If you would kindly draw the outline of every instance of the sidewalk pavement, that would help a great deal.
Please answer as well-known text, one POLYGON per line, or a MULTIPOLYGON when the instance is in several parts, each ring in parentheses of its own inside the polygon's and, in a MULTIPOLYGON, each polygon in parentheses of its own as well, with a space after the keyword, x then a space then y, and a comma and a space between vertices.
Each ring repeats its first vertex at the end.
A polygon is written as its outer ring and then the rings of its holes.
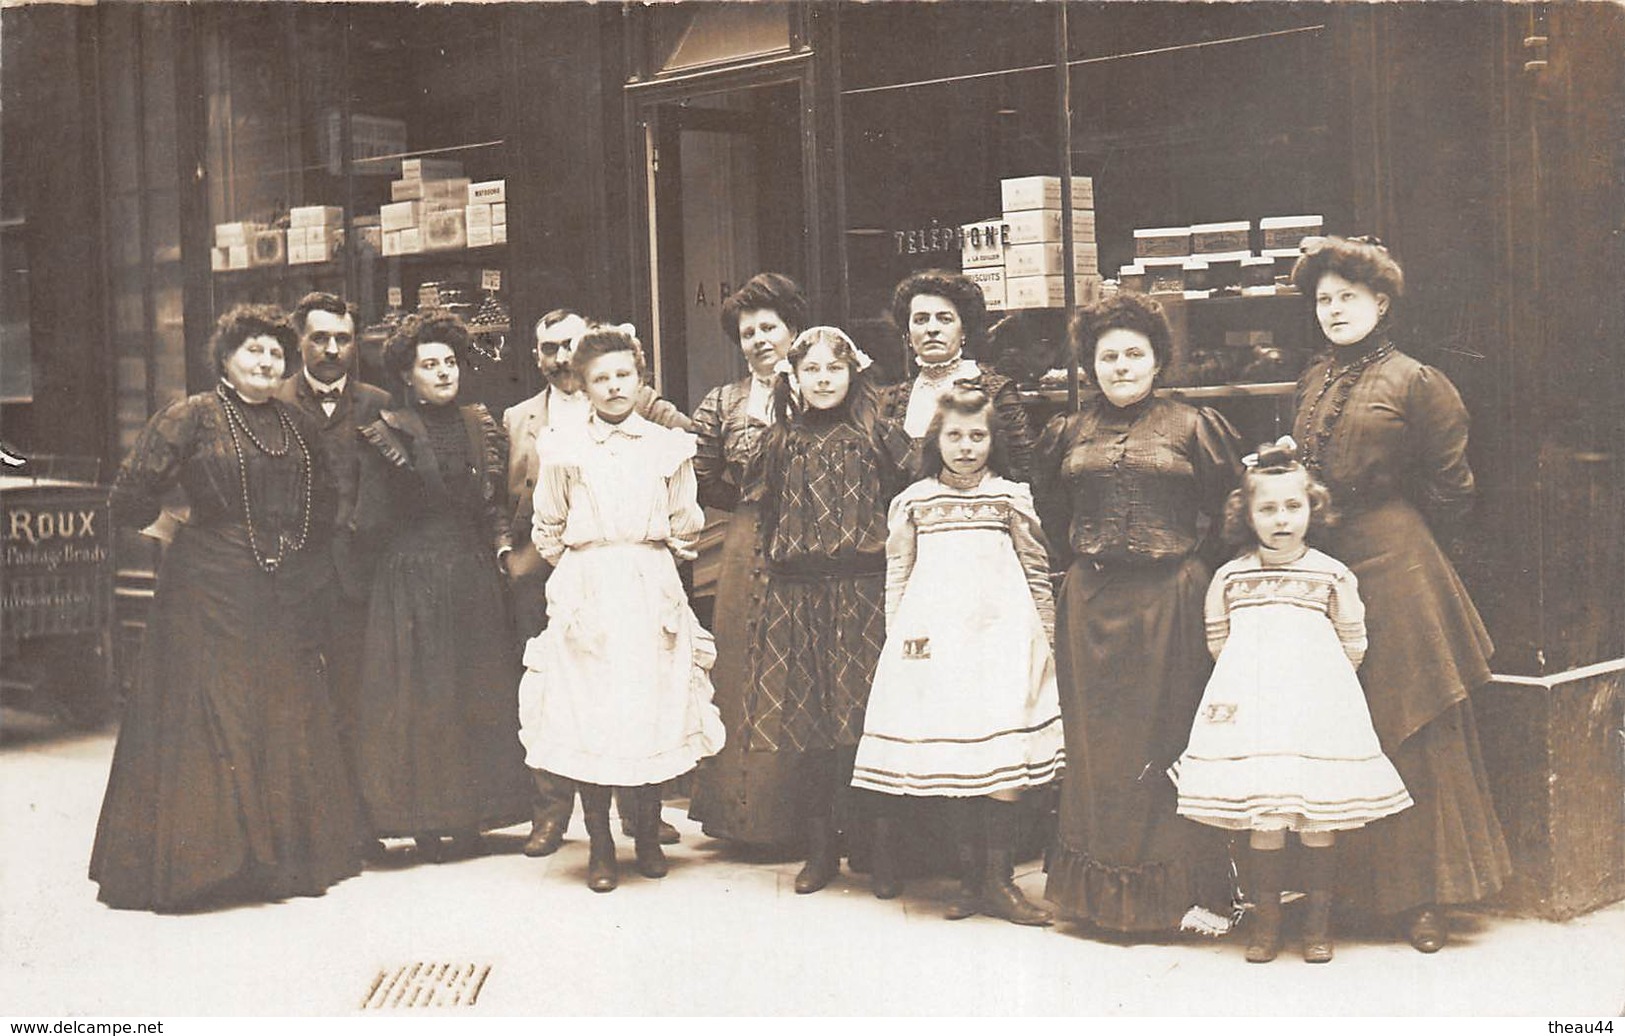
MULTIPOLYGON (((874 900, 863 877, 846 874, 816 896, 794 895, 795 861, 753 861, 704 836, 673 806, 665 813, 684 833, 666 880, 648 881, 632 871, 630 840, 622 840, 623 885, 610 895, 585 888, 586 843, 578 818, 562 851, 543 861, 520 856, 523 828, 491 836, 494 855, 439 865, 413 863, 406 849, 319 897, 177 917, 115 911, 98 904, 86 868, 112 748, 112 734, 69 734, 7 710, 0 718, 0 1010, 12 1016, 339 1015, 1007 1015, 1616 1016, 1625 1010, 1625 903, 1561 924, 1467 912, 1453 915, 1459 933, 1442 953, 1424 957, 1401 941, 1343 938, 1331 965, 1304 965, 1294 944, 1271 966, 1246 965, 1239 940, 1183 939, 1134 944, 1086 937, 1075 928, 1027 929, 983 917, 950 924, 940 917, 951 882, 915 881, 897 901, 874 900), (374 1007, 411 986, 427 1002, 436 985, 441 1004, 457 996, 463 1006, 374 1007)), ((1041 893, 1044 877, 1031 863, 1017 877, 1030 896, 1041 893)))

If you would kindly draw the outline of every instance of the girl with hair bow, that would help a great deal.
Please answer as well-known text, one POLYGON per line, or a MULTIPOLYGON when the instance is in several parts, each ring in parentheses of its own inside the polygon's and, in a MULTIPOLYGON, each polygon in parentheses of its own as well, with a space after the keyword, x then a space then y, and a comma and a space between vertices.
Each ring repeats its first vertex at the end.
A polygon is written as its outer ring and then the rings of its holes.
POLYGON ((806 832, 807 863, 794 882, 798 893, 816 892, 830 881, 839 868, 835 803, 837 790, 850 784, 854 751, 863 730, 866 704, 885 635, 884 610, 888 505, 906 480, 907 437, 895 423, 879 419, 876 389, 869 379, 870 358, 839 328, 816 325, 797 334, 779 368, 774 393, 774 418, 758 455, 763 487, 760 542, 769 573, 763 603, 749 643, 745 734, 748 751, 798 753, 795 798, 800 827, 806 832))

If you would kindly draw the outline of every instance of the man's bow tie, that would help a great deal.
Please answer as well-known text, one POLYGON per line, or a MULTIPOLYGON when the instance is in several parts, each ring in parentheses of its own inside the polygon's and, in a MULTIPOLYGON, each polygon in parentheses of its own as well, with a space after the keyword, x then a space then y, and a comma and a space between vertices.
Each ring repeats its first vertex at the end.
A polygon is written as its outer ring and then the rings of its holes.
POLYGON ((315 399, 320 402, 339 402, 342 398, 342 389, 337 388, 325 389, 317 389, 313 388, 312 391, 315 399))

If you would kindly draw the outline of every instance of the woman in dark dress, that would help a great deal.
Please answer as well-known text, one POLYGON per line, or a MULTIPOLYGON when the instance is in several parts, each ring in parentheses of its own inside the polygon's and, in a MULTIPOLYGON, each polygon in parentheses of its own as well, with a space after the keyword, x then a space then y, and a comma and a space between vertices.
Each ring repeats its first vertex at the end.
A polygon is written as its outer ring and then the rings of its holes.
POLYGON ((1170 331, 1160 306, 1145 296, 1124 292, 1080 314, 1077 345, 1101 391, 1075 414, 1058 416, 1047 426, 1035 452, 1034 491, 1051 548, 1072 559, 1057 601, 1056 655, 1067 759, 1056 847, 1051 857, 1046 895, 1065 917, 1121 932, 1173 931, 1193 906, 1228 903, 1223 841, 1176 812, 1177 793, 1164 772, 1182 751, 1212 663, 1205 645, 1203 603, 1213 569, 1201 550, 1222 517, 1224 501, 1240 476, 1235 432, 1220 414, 1155 396, 1152 388, 1170 348, 1170 331))
POLYGON ((935 413, 938 399, 958 381, 975 380, 993 400, 1006 438, 1011 480, 1029 482, 1032 456, 1032 435, 1016 383, 970 357, 982 346, 986 332, 986 305, 980 287, 957 271, 924 270, 909 275, 895 287, 891 308, 892 320, 901 331, 917 372, 913 378, 882 389, 882 417, 901 424, 914 446, 913 467, 917 475, 920 444, 935 413))
POLYGON ((310 629, 327 576, 323 532, 332 526, 336 494, 311 419, 272 398, 298 337, 282 313, 268 306, 238 306, 221 316, 210 347, 223 379, 214 389, 178 401, 155 414, 121 468, 111 496, 117 522, 142 529, 159 517, 166 492, 179 485, 191 510, 161 562, 135 690, 125 709, 90 865, 101 899, 113 907, 165 911, 193 909, 237 901, 317 894, 361 867, 361 826, 332 711, 319 668, 319 630, 310 629))
POLYGON ((385 348, 386 366, 402 384, 406 405, 385 412, 363 430, 358 495, 347 525, 358 543, 378 551, 364 648, 357 739, 357 777, 369 823, 378 837, 413 836, 425 858, 440 859, 446 850, 440 836, 451 835, 454 856, 479 852, 481 831, 513 825, 529 817, 529 781, 518 736, 516 687, 522 673, 499 568, 511 546, 505 504, 507 438, 482 404, 458 405, 459 357, 468 345, 468 333, 457 317, 407 318, 385 348))
POLYGON ((793 842, 799 834, 794 787, 795 752, 746 752, 744 731, 748 642, 762 603, 768 574, 759 542, 761 484, 746 478, 772 417, 773 366, 787 355, 791 343, 806 324, 809 305, 795 282, 779 273, 757 274, 722 303, 721 328, 740 349, 750 370, 746 377, 708 392, 693 415, 698 442, 694 465, 701 505, 731 511, 723 544, 712 625, 717 641, 717 660, 712 673, 716 703, 729 734, 720 753, 700 763, 689 813, 711 837, 762 845, 793 842))
POLYGON ((1343 519, 1322 534, 1324 548, 1354 572, 1365 604, 1370 647, 1359 673, 1379 739, 1417 805, 1340 840, 1351 899, 1371 912, 1404 916, 1408 939, 1421 952, 1436 952, 1448 938, 1441 905, 1473 902, 1497 891, 1511 867, 1489 792, 1469 692, 1487 680, 1492 643, 1456 572, 1434 538, 1433 526, 1463 516, 1475 490, 1467 459, 1468 415, 1457 392, 1445 375, 1396 350, 1389 332, 1392 313, 1403 292, 1403 273, 1386 248, 1371 239, 1309 238, 1292 280, 1314 302, 1317 321, 1333 349, 1299 380, 1294 431, 1310 471, 1327 485, 1343 519))

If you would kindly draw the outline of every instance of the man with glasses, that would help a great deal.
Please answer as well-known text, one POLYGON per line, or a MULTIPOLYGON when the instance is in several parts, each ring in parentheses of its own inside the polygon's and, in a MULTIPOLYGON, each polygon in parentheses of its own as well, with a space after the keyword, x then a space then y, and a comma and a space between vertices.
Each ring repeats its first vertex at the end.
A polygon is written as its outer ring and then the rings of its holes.
MULTIPOLYGON (((538 474, 537 437, 543 428, 586 422, 592 413, 580 376, 570 364, 574 343, 591 324, 574 310, 560 308, 545 314, 535 325, 536 359, 545 387, 534 396, 504 411, 503 420, 509 439, 509 497, 514 510, 512 529, 515 549, 507 558, 518 632, 525 639, 540 631, 546 624, 545 584, 548 567, 531 543, 533 496, 538 474)), ((532 831, 523 849, 527 856, 546 856, 558 851, 572 812, 575 793, 574 782, 542 770, 532 770, 537 792, 532 831)), ((662 426, 693 430, 690 419, 648 385, 639 387, 635 410, 640 416, 662 426)), ((680 839, 676 829, 662 820, 661 841, 669 845, 680 839)), ((622 810, 624 828, 629 814, 622 810)))
MULTIPOLYGON (((299 301, 290 318, 298 333, 301 367, 278 387, 277 398, 313 416, 321 428, 321 446, 338 482, 341 503, 353 500, 358 429, 372 423, 390 402, 390 394, 381 388, 361 382, 356 372, 357 341, 354 312, 341 297, 327 292, 310 292, 299 301)), ((335 578, 327 599, 331 609, 324 625, 322 652, 342 745, 348 754, 353 750, 354 711, 360 680, 361 646, 365 632, 369 591, 364 567, 354 561, 346 538, 334 536, 331 570, 335 578)), ((337 520, 341 527, 347 516, 340 513, 337 520)))

